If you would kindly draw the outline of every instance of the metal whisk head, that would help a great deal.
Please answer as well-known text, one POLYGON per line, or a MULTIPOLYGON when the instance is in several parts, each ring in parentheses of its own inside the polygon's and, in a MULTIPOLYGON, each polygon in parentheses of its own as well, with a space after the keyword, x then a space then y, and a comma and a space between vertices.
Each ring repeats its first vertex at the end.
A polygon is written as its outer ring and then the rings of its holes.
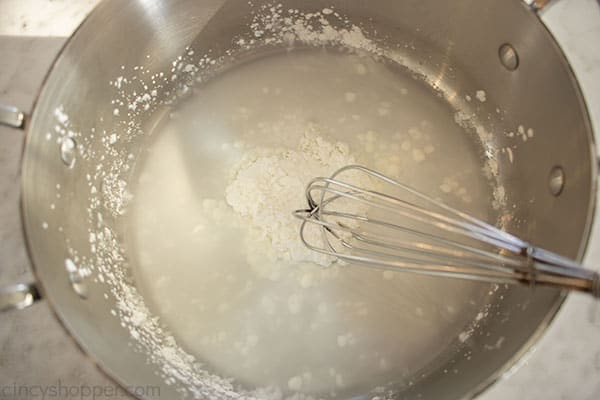
POLYGON ((295 211, 294 215, 303 220, 300 230, 301 239, 308 248, 349 264, 393 270, 498 283, 512 283, 541 284, 591 293, 600 299, 600 276, 595 272, 583 269, 577 262, 536 247, 494 226, 453 208, 391 178, 363 166, 351 165, 340 169, 328 178, 314 178, 305 190, 309 208, 295 211))

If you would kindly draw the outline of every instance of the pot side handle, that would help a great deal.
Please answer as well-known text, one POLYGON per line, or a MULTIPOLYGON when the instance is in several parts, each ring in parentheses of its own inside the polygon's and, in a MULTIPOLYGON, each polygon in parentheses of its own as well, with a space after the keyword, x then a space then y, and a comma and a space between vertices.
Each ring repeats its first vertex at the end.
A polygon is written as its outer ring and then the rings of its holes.
POLYGON ((537 12, 541 11, 544 8, 549 5, 549 3, 553 0, 531 0, 529 1, 525 0, 526 4, 527 2, 533 11, 537 12))
POLYGON ((41 298, 37 286, 33 283, 26 284, 18 284, 1 288, 0 289, 0 312, 7 311, 13 309, 23 309, 29 307, 41 298))
MULTIPOLYGON (((30 306, 40 299, 40 295, 35 283, 23 283, 4 287, 0 287, 0 313, 12 309, 22 309, 30 306)), ((0 104, 0 124, 19 129, 24 129, 25 123, 25 114, 16 107, 0 104)))
POLYGON ((548 9, 554 4, 560 1, 561 0, 523 0, 531 10, 535 12, 536 14, 540 15, 548 9))
POLYGON ((0 104, 0 124, 6 125, 15 128, 24 129, 25 114, 16 107, 4 105, 0 104))

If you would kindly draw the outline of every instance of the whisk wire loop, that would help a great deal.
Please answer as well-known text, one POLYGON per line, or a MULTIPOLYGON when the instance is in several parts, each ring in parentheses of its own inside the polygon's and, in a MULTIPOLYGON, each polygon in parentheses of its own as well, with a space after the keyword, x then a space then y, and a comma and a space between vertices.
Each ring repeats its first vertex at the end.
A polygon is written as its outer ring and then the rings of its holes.
POLYGON ((329 177, 317 177, 309 183, 305 192, 309 208, 295 211, 294 215, 301 220, 300 237, 305 246, 314 251, 331 256, 332 260, 339 263, 432 275, 498 283, 525 283, 533 286, 538 284, 589 292, 600 298, 600 279, 597 273, 581 268, 577 262, 537 247, 499 228, 452 207, 374 170, 358 165, 350 165, 340 169, 329 177), (369 181, 369 188, 363 186, 369 181))

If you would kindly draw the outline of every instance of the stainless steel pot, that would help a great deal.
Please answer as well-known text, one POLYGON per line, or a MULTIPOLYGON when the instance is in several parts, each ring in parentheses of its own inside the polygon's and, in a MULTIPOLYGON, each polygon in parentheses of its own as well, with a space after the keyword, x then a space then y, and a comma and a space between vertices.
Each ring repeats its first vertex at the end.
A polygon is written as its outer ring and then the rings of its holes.
MULTIPOLYGON (((121 74, 121 66, 142 65, 153 73, 171 70, 171 62, 191 47, 199 54, 202 48, 227 49, 232 38, 245 28, 252 7, 244 2, 215 0, 205 1, 175 0, 166 2, 141 0, 125 3, 115 0, 105 0, 73 35, 49 72, 30 119, 23 158, 22 209, 29 251, 41 291, 71 334, 110 376, 125 387, 160 384, 162 398, 180 398, 180 386, 164 384, 157 376, 160 367, 147 362, 148 354, 131 350, 129 334, 109 312, 115 307, 113 298, 105 299, 103 283, 65 268, 65 259, 70 258, 64 238, 70 238, 69 246, 84 251, 88 248, 84 186, 89 168, 82 157, 46 140, 46 133, 55 128, 55 110, 62 105, 78 122, 81 132, 111 125, 113 90, 107 83, 121 74), (48 236, 46 226, 62 226, 61 232, 48 236), (54 213, 45 212, 52 201, 59 205, 54 213), (63 197, 56 201, 56 182, 63 197)), ((409 40, 427 44, 411 54, 410 63, 426 76, 435 78, 436 85, 445 92, 459 89, 474 91, 483 86, 505 112, 504 118, 495 122, 500 126, 534 125, 541 136, 533 145, 521 149, 516 163, 501 165, 503 183, 520 200, 517 215, 528 223, 509 227, 514 233, 561 254, 581 260, 585 248, 595 204, 596 166, 592 133, 583 98, 564 55, 531 8, 521 2, 469 1, 445 3, 407 0, 401 2, 317 1, 283 1, 286 7, 314 10, 330 7, 381 33, 391 43, 409 40)), ((505 317, 486 320, 486 343, 509 337, 499 351, 485 351, 483 339, 469 342, 469 358, 458 352, 413 385, 403 387, 396 398, 470 398, 484 389, 526 352, 547 326, 565 298, 563 293, 550 290, 531 290, 513 287, 505 291, 494 307, 505 317), (446 374, 447 369, 456 370, 460 374, 446 374)), ((8 291, 12 297, 2 296, 0 306, 27 306, 37 297, 33 286, 19 286, 8 291)), ((24 119, 17 110, 7 109, 0 118, 18 128, 24 119)), ((506 138, 498 135, 489 140, 492 147, 501 148, 506 138)), ((141 115, 141 125, 153 124, 153 115, 141 115)), ((139 143, 129 143, 132 150, 139 143)))

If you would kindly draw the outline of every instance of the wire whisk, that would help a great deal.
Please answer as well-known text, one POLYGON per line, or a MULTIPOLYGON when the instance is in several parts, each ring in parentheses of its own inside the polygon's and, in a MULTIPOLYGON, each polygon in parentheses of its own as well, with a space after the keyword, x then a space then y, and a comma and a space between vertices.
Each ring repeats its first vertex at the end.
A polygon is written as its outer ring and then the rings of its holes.
POLYGON ((338 262, 376 268, 497 283, 517 283, 531 285, 542 285, 585 292, 600 299, 600 274, 583 268, 577 262, 531 244, 490 224, 449 206, 374 170, 358 165, 349 165, 338 170, 330 177, 319 177, 311 181, 305 190, 309 208, 295 211, 294 215, 303 221, 300 228, 301 241, 310 249, 331 256, 338 262))

